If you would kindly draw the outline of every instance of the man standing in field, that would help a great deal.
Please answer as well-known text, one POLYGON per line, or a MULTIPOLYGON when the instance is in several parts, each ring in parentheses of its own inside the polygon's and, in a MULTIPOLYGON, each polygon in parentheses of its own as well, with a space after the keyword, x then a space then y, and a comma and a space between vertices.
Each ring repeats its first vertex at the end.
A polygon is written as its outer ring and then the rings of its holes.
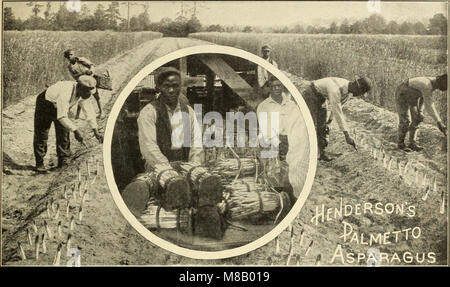
POLYGON ((261 158, 264 164, 267 178, 272 187, 281 189, 288 194, 292 205, 294 204, 302 189, 305 182, 308 169, 309 157, 309 145, 307 128, 298 105, 293 100, 291 95, 277 78, 271 75, 268 81, 268 86, 270 89, 269 97, 258 105, 257 111, 260 133, 261 158))
POLYGON ((44 164, 44 160, 47 150, 48 133, 53 121, 55 126, 58 163, 58 168, 66 166, 70 153, 70 131, 74 132, 74 136, 79 142, 83 142, 83 138, 75 125, 69 118, 68 114, 70 109, 79 104, 86 116, 86 120, 100 143, 103 141, 103 137, 99 134, 94 110, 89 99, 95 92, 96 82, 94 78, 89 76, 83 75, 78 78, 77 82, 69 81, 60 81, 49 87, 38 96, 36 102, 34 125, 34 139, 33 144, 36 163, 36 171, 41 172, 46 171, 44 164))
POLYGON ((370 91, 371 87, 369 78, 360 78, 352 82, 342 78, 333 77, 329 77, 312 81, 306 90, 301 92, 310 110, 315 126, 318 139, 319 160, 326 161, 333 160, 326 155, 325 149, 328 145, 329 125, 332 120, 327 118, 328 106, 330 106, 331 114, 336 120, 341 130, 344 134, 347 144, 356 148, 355 142, 349 134, 343 112, 341 107, 347 102, 350 93, 355 97, 359 97, 370 91))
MULTIPOLYGON (((82 57, 76 57, 72 49, 69 49, 64 52, 64 56, 69 62, 68 69, 72 77, 76 80, 82 75, 86 75, 93 76, 94 74, 94 65, 91 61, 86 58, 82 57)), ((99 111, 98 118, 101 118, 102 112, 98 91, 97 88, 95 94, 93 95, 96 101, 99 111)), ((77 119, 81 110, 79 106, 78 108, 76 117, 77 119)))
POLYGON ((399 119, 398 138, 398 148, 407 152, 414 151, 420 151, 424 148, 416 144, 416 133, 419 125, 424 119, 423 111, 424 107, 427 112, 433 119, 436 122, 439 129, 445 136, 447 132, 447 128, 442 122, 435 108, 432 98, 432 94, 434 90, 447 91, 447 74, 446 74, 435 77, 417 77, 409 79, 400 84, 396 90, 395 94, 399 119), (407 132, 409 132, 409 144, 407 147, 404 143, 407 132))
MULTIPOLYGON (((270 92, 270 88, 267 87, 267 83, 269 79, 269 75, 268 71, 264 69, 264 68, 258 65, 257 68, 257 72, 256 70, 257 76, 258 88, 262 90, 264 97, 267 97, 270 92)), ((263 45, 261 49, 262 57, 264 59, 270 63, 277 68, 278 68, 278 64, 272 59, 271 55, 272 47, 269 45, 263 45)))

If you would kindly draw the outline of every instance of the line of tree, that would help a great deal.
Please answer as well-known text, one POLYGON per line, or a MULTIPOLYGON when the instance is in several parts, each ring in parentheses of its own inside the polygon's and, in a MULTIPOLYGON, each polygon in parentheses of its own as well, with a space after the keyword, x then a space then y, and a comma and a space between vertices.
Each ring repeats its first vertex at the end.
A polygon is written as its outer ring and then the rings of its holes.
POLYGON ((151 22, 149 16, 148 9, 144 9, 141 13, 128 19, 121 16, 119 12, 119 2, 111 2, 107 5, 99 4, 92 14, 86 4, 82 5, 79 12, 73 11, 69 11, 66 7, 65 3, 59 6, 57 12, 51 13, 53 3, 49 2, 45 5, 40 2, 31 2, 32 10, 33 14, 25 20, 17 19, 14 15, 11 7, 5 7, 3 12, 4 26, 4 30, 60 30, 64 31, 75 30, 85 31, 98 30, 129 31, 150 31, 161 32, 167 36, 186 36, 190 33, 198 32, 202 30, 202 25, 194 13, 190 18, 180 15, 173 20, 169 18, 164 18, 158 22, 151 22))
POLYGON ((158 22, 151 22, 148 12, 148 6, 139 14, 128 19, 121 16, 119 12, 119 2, 111 2, 107 5, 99 4, 92 14, 86 4, 82 5, 79 12, 69 12, 63 1, 56 13, 52 13, 52 3, 30 2, 33 14, 25 20, 16 19, 11 7, 4 7, 4 30, 79 30, 83 31, 96 30, 135 31, 152 31, 161 32, 166 36, 186 36, 190 33, 203 31, 210 32, 259 32, 315 34, 400 34, 423 35, 447 35, 447 18, 441 13, 435 14, 429 21, 428 25, 418 21, 414 23, 406 21, 399 23, 395 21, 386 21, 380 14, 373 14, 365 19, 351 23, 346 19, 339 24, 333 22, 328 27, 324 27, 295 25, 282 27, 266 28, 247 26, 224 26, 217 24, 204 27, 194 13, 189 18, 181 14, 173 20, 169 18, 164 18, 158 22))
POLYGON ((327 27, 316 27, 311 25, 304 27, 300 25, 296 25, 292 27, 273 28, 271 32, 278 33, 296 33, 319 34, 391 34, 414 35, 447 35, 447 18, 441 13, 439 13, 430 18, 427 25, 419 21, 415 22, 406 21, 399 23, 393 20, 388 22, 380 14, 373 14, 363 20, 356 21, 350 24, 346 18, 339 24, 333 22, 327 27))
POLYGON ((376 34, 411 35, 447 35, 447 19, 441 12, 430 18, 427 25, 419 21, 415 22, 406 21, 402 22, 391 21, 387 22, 383 17, 378 14, 373 14, 363 20, 356 21, 351 24, 346 18, 339 24, 332 22, 328 27, 311 25, 303 26, 299 24, 295 25, 281 27, 265 28, 246 26, 243 27, 233 26, 224 27, 219 25, 211 25, 204 28, 204 31, 211 32, 234 32, 273 33, 285 33, 308 34, 376 34))

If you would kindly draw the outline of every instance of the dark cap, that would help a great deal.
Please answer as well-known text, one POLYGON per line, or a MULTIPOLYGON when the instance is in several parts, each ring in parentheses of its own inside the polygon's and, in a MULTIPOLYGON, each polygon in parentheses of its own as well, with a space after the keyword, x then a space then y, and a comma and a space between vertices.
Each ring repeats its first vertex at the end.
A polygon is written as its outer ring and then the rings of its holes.
POLYGON ((436 77, 437 88, 442 91, 446 91, 447 89, 447 74, 444 74, 436 77))
POLYGON ((272 50, 272 47, 270 45, 266 44, 262 46, 261 50, 272 50))
POLYGON ((180 76, 180 74, 179 70, 173 67, 160 67, 160 68, 156 70, 155 79, 156 86, 160 86, 165 79, 171 75, 175 75, 173 74, 180 76))
POLYGON ((367 77, 364 77, 360 78, 355 81, 357 85, 359 91, 361 95, 370 91, 372 86, 371 83, 370 79, 366 78, 367 77))
POLYGON ((74 51, 71 49, 66 49, 68 50, 64 51, 64 57, 67 58, 70 56, 68 55, 74 51))

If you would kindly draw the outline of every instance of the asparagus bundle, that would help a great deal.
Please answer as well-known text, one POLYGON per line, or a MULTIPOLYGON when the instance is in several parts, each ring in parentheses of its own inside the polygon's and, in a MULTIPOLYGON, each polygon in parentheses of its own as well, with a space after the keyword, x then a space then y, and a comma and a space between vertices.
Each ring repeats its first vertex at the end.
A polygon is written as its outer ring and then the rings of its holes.
POLYGON ((201 181, 201 180, 208 176, 212 176, 211 175, 206 168, 195 163, 189 162, 179 162, 178 161, 177 166, 182 174, 187 177, 187 178, 190 182, 194 184, 202 182, 201 181))
POLYGON ((169 184, 171 180, 180 176, 178 172, 175 170, 162 167, 156 167, 153 173, 154 179, 155 177, 157 181, 161 187, 166 188, 167 184, 169 184))
POLYGON ((184 208, 188 206, 191 201, 191 197, 190 188, 188 183, 186 179, 182 176, 175 170, 169 166, 159 165, 161 166, 156 166, 154 171, 152 172, 139 175, 135 180, 145 181, 148 185, 153 187, 157 184, 162 188, 163 192, 160 196, 159 200, 162 207, 169 211, 180 208, 184 208))
MULTIPOLYGON (((155 200, 151 199, 146 209, 143 213, 139 220, 142 224, 148 228, 161 228, 166 229, 177 228, 177 211, 167 211, 157 205, 156 204, 155 200)), ((178 218, 180 227, 183 228, 188 226, 189 214, 188 209, 182 209, 178 218)))
POLYGON ((157 166, 154 171, 138 174, 133 181, 143 181, 147 183, 151 186, 158 184, 162 187, 164 188, 172 179, 180 176, 177 171, 171 168, 166 168, 161 166, 157 166))
POLYGON ((222 195, 223 191, 223 184, 220 177, 216 175, 212 175, 206 168, 195 163, 185 162, 177 162, 176 167, 188 180, 192 185, 193 189, 197 191, 198 197, 196 200, 197 206, 214 205, 222 201, 223 197, 222 195))
POLYGON ((253 178, 249 177, 243 179, 239 182, 237 182, 233 184, 229 184, 225 185, 225 191, 230 193, 237 192, 256 192, 261 193, 259 192, 267 191, 267 187, 265 184, 255 183, 253 178))
POLYGON ((280 208, 281 204, 280 199, 280 195, 275 192, 266 191, 258 192, 249 192, 246 190, 242 191, 238 190, 233 190, 230 194, 230 196, 227 201, 228 203, 228 210, 232 219, 243 219, 255 214, 275 211, 280 208))
POLYGON ((261 171, 261 166, 257 159, 253 158, 239 158, 241 159, 233 158, 228 158, 218 161, 217 163, 211 170, 212 174, 222 175, 228 178, 233 178, 237 176, 237 175, 242 176, 251 176, 255 175, 257 169, 261 171))

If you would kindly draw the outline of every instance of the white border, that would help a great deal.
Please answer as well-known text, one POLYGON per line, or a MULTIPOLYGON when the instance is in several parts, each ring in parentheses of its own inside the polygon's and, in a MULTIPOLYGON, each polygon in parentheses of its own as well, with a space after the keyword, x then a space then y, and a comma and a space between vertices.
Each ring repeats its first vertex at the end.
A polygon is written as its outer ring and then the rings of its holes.
POLYGON ((196 259, 219 259, 232 257, 241 255, 254 250, 268 243, 281 233, 295 218, 303 206, 311 190, 317 166, 317 140, 314 126, 312 118, 308 108, 303 98, 298 90, 286 76, 272 65, 260 57, 245 51, 232 47, 216 45, 201 45, 181 49, 170 53, 154 61, 138 72, 126 86, 116 100, 113 106, 108 119, 105 131, 105 138, 103 146, 103 153, 105 173, 111 193, 116 204, 129 223, 143 236, 148 240, 160 247, 180 255, 196 259), (279 79, 293 96, 299 106, 306 124, 309 137, 310 156, 307 177, 301 193, 296 203, 285 218, 274 228, 269 232, 251 243, 236 248, 219 251, 205 251, 193 250, 181 247, 165 240, 157 236, 144 227, 129 210, 125 204, 121 196, 114 178, 111 161, 111 148, 114 126, 120 111, 125 101, 132 91, 142 79, 156 69, 165 64, 176 59, 190 55, 201 54, 205 53, 225 54, 243 58, 255 63, 261 66, 279 79))

